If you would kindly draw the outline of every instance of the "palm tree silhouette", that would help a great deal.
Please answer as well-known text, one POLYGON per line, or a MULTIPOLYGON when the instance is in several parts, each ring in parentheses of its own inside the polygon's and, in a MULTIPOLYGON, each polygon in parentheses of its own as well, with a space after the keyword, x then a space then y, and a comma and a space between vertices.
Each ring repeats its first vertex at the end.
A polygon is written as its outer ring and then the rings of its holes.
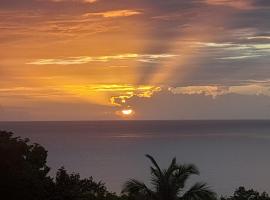
POLYGON ((166 169, 161 170, 154 158, 150 155, 146 155, 147 158, 149 158, 153 166, 150 167, 151 171, 151 183, 153 186, 151 189, 144 184, 144 183, 134 179, 127 181, 124 185, 122 192, 127 194, 135 199, 158 200, 211 200, 216 199, 215 193, 209 189, 205 183, 196 183, 189 189, 185 191, 185 184, 190 175, 199 175, 199 172, 196 166, 191 164, 187 165, 180 165, 176 163, 176 158, 173 158, 170 166, 166 169))

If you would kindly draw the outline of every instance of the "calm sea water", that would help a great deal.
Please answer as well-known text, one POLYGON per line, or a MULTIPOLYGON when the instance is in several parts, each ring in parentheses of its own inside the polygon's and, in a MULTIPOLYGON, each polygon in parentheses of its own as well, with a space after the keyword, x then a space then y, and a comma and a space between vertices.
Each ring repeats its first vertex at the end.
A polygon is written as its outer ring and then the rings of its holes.
POLYGON ((149 161, 143 156, 147 153, 153 155, 158 161, 162 167, 166 167, 175 155, 179 163, 194 163, 199 167, 201 175, 193 178, 190 182, 199 181, 207 181, 218 194, 230 195, 236 187, 241 186, 251 187, 261 191, 270 192, 270 121, 93 121, 91 122, 0 122, 0 129, 16 132, 16 136, 27 137, 33 142, 41 143, 48 151, 48 163, 52 168, 52 174, 63 165, 70 171, 78 172, 84 177, 92 176, 98 180, 103 180, 111 191, 119 192, 124 182, 130 178, 136 178, 146 182, 149 177, 149 161))

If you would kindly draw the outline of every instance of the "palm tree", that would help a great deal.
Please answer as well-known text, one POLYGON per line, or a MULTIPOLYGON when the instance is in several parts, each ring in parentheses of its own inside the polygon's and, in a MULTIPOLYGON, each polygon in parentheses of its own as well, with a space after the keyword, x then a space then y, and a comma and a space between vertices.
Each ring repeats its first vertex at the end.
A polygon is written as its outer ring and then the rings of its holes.
POLYGON ((185 184, 190 175, 198 175, 199 173, 198 169, 193 164, 185 165, 180 165, 176 163, 176 158, 173 158, 170 166, 166 169, 161 170, 157 163, 153 157, 149 155, 145 157, 149 158, 153 166, 150 167, 151 171, 151 183, 153 187, 151 189, 144 184, 144 183, 134 179, 129 180, 124 184, 123 193, 127 194, 135 199, 156 200, 212 200, 216 199, 215 193, 209 189, 205 183, 197 183, 193 185, 189 190, 185 190, 185 184))

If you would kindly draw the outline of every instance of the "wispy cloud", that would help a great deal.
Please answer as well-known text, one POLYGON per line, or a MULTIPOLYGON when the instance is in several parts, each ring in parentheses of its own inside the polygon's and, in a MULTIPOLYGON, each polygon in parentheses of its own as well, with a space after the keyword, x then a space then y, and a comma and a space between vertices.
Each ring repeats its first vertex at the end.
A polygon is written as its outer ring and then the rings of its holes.
POLYGON ((242 59, 255 58, 263 56, 261 55, 243 55, 241 56, 232 56, 219 58, 216 59, 225 60, 237 60, 242 59))
POLYGON ((99 0, 51 0, 49 1, 56 2, 61 2, 70 1, 77 2, 75 1, 79 2, 90 3, 94 3, 98 1, 99 0))
MULTIPOLYGON (((118 91, 122 93, 119 94, 114 96, 113 95, 110 99, 111 104, 117 106, 125 106, 127 102, 127 100, 133 97, 148 98, 152 97, 154 93, 159 92, 162 90, 161 87, 156 86, 144 85, 139 86, 129 85, 124 85, 124 88, 123 86, 114 89, 118 89, 118 91)), ((108 88, 104 88, 106 92, 108 89, 108 88)))
POLYGON ((227 87, 219 86, 184 86, 186 87, 181 87, 169 88, 169 92, 170 90, 173 94, 177 94, 194 95, 200 95, 211 96, 214 98, 219 95, 222 95, 227 93, 227 87))
POLYGON ((84 2, 91 3, 97 2, 99 0, 83 0, 84 2))
POLYGON ((267 39, 268 40, 269 39, 270 41, 270 36, 250 36, 252 37, 247 37, 248 40, 259 39, 267 39))
MULTIPOLYGON (((243 40, 242 40, 238 42, 215 43, 211 42, 198 42, 193 44, 202 47, 206 48, 209 50, 215 50, 211 52, 213 57, 215 55, 215 59, 222 60, 232 60, 247 59, 256 58, 264 56, 269 56, 270 48, 270 44, 266 42, 262 43, 258 43, 258 41, 255 42, 257 43, 251 43, 247 41, 243 40)), ((259 39, 256 37, 250 37, 250 39, 259 39)), ((265 40, 265 37, 261 38, 265 40)))
POLYGON ((240 85, 234 86, 187 86, 181 87, 169 88, 169 92, 170 91, 174 94, 195 95, 200 95, 211 96, 214 98, 221 95, 233 94, 246 95, 261 95, 270 96, 270 86, 268 85, 261 84, 257 83, 257 84, 240 85))
POLYGON ((124 17, 135 16, 133 15, 138 15, 142 14, 142 12, 137 10, 114 10, 110 11, 100 12, 91 13, 87 13, 83 15, 84 17, 95 16, 100 16, 106 18, 124 17))
POLYGON ((27 63, 25 64, 38 65, 73 65, 84 64, 92 62, 108 62, 114 60, 135 60, 141 62, 156 62, 160 60, 160 59, 171 58, 176 56, 178 55, 168 54, 136 54, 131 53, 127 54, 123 54, 106 56, 96 56, 98 57, 84 56, 72 57, 53 59, 41 59, 35 60, 27 63))
POLYGON ((206 3, 212 5, 228 6, 231 7, 239 9, 252 9, 255 7, 251 4, 253 3, 249 0, 205 0, 206 3))
POLYGON ((26 99, 31 100, 35 99, 39 99, 56 100, 63 101, 63 99, 75 99, 75 98, 87 101, 96 103, 97 104, 101 104, 113 106, 126 106, 127 100, 133 97, 146 98, 150 98, 154 93, 162 91, 160 87, 151 85, 145 85, 123 84, 87 84, 85 85, 78 84, 74 85, 64 85, 40 87, 12 87, 0 88, 0 98, 9 98, 14 97, 26 99))

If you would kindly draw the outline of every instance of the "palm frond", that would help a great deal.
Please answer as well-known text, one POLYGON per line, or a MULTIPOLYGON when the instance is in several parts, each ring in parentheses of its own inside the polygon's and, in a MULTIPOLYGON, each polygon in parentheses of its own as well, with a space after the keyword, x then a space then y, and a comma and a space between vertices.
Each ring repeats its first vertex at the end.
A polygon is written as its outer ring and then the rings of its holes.
POLYGON ((151 176, 152 174, 151 178, 151 182, 152 184, 156 189, 160 187, 161 182, 163 179, 163 174, 162 174, 156 169, 152 167, 150 167, 151 171, 151 176))
POLYGON ((173 173, 177 168, 176 162, 176 158, 174 157, 172 160, 170 165, 166 171, 165 175, 166 173, 166 176, 169 176, 173 174, 173 173))
POLYGON ((149 160, 150 158, 150 160, 155 167, 158 171, 161 175, 162 174, 161 170, 154 158, 148 154, 146 154, 146 156, 149 160))
POLYGON ((205 183, 196 183, 185 193, 184 194, 180 199, 183 200, 216 200, 216 194, 210 189, 209 188, 205 183))
POLYGON ((131 194, 134 195, 142 195, 146 197, 150 197, 153 196, 153 193, 144 183, 134 179, 130 179, 132 180, 127 181, 124 185, 122 192, 125 193, 131 194))
POLYGON ((186 164, 182 165, 178 165, 178 168, 179 174, 192 174, 199 175, 199 171, 198 169, 195 165, 191 164, 186 164))
POLYGON ((174 187, 178 194, 178 192, 182 191, 185 186, 185 184, 188 179, 191 175, 195 175, 199 174, 199 172, 196 166, 191 164, 186 164, 182 165, 176 165, 175 170, 174 168, 172 179, 171 177, 171 182, 174 187))
POLYGON ((171 162, 170 167, 169 165, 169 169, 175 166, 176 166, 176 157, 174 157, 171 162))
POLYGON ((156 169, 156 168, 150 167, 151 173, 153 175, 158 178, 163 174, 159 173, 161 172, 156 169))

